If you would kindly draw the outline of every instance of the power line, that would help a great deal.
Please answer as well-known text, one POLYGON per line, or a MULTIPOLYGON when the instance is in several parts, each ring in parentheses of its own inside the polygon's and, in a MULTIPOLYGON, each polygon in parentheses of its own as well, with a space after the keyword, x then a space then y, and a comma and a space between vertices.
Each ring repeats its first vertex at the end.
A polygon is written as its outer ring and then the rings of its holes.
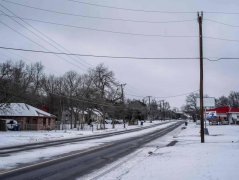
POLYGON ((116 34, 129 35, 136 36, 153 37, 157 37, 174 38, 196 38, 199 36, 193 35, 171 35, 153 34, 135 33, 128 32, 116 31, 104 29, 93 28, 89 27, 81 26, 72 25, 60 23, 46 21, 33 19, 31 18, 26 18, 14 16, 11 17, 16 18, 20 18, 25 20, 38 22, 48 24, 54 25, 67 27, 79 29, 83 29, 93 31, 109 33, 116 34))
MULTIPOLYGON (((3 5, 1 3, 0 6, 2 7, 19 19, 24 23, 31 27, 34 30, 40 34, 41 36, 40 36, 36 33, 23 24, 22 24, 16 20, 12 18, 12 17, 5 13, 1 10, 0 11, 4 13, 5 16, 7 16, 14 21, 29 31, 33 34, 38 38, 49 44, 56 49, 60 51, 62 50, 58 48, 58 47, 54 45, 55 44, 67 51, 67 49, 66 49, 61 45, 48 36, 41 32, 41 31, 34 27, 30 24, 19 17, 9 9, 3 5), (53 45, 51 42, 53 42, 54 43, 53 45), (41 37, 42 35, 44 37, 41 37), (49 40, 51 41, 50 43, 49 40)), ((77 61, 79 63, 84 66, 85 66, 85 65, 77 61)))
POLYGON ((127 59, 144 60, 187 60, 198 59, 200 58, 192 57, 142 57, 124 56, 112 56, 102 55, 84 54, 73 53, 57 52, 51 51, 35 50, 19 48, 6 47, 0 46, 0 49, 13 50, 17 51, 21 51, 37 53, 54 54, 60 55, 75 56, 91 57, 98 58, 103 58, 120 59, 127 59))
MULTIPOLYGON (((21 60, 28 61, 29 63, 33 63, 30 59, 23 56, 19 54, 11 52, 12 53, 8 52, 9 57, 8 55, 9 60, 12 60, 12 57, 10 55, 16 56, 15 59, 16 57, 20 59, 17 60, 21 60)), ((58 73, 55 71, 56 70, 51 68, 53 67, 47 66, 43 68, 46 68, 47 67, 50 71, 55 73, 56 74, 58 73)), ((2 52, 1 53, 2 55, 2 52)))
MULTIPOLYGON (((180 94, 169 96, 160 96, 162 97, 151 96, 152 98, 159 99, 165 99, 178 97, 183 96, 185 96, 195 92, 198 92, 200 90, 196 90, 191 92, 180 94)), ((131 94, 125 94, 133 97, 137 97, 144 98, 147 96, 143 96, 131 94)))
POLYGON ((229 60, 239 60, 239 57, 224 57, 220 58, 212 59, 207 59, 208 61, 212 61, 212 62, 216 61, 229 60))
MULTIPOLYGON (((104 5, 100 4, 86 2, 75 0, 67 0, 65 1, 75 2, 73 3, 83 4, 85 5, 98 7, 103 8, 114 9, 127 11, 138 12, 151 13, 155 13, 172 14, 195 14, 198 12, 196 11, 170 11, 154 10, 138 9, 128 8, 113 6, 104 5)), ((215 11, 202 11, 209 14, 216 14, 233 15, 239 15, 239 12, 233 12, 215 11)), ((7 0, 3 0, 5 1, 7 0)))
MULTIPOLYGON (((19 51, 36 53, 53 54, 61 55, 74 56, 92 57, 95 58, 102 58, 119 59, 125 59, 142 60, 196 60, 200 59, 197 57, 145 57, 127 56, 115 56, 101 55, 87 54, 71 53, 59 52, 49 51, 37 50, 18 48, 8 47, 0 46, 0 49, 10 50, 19 51)), ((220 58, 212 59, 205 57, 203 59, 210 61, 231 60, 239 60, 239 57, 224 57, 220 58)))
POLYGON ((204 36, 203 39, 208 39, 217 40, 231 42, 239 43, 239 40, 235 39, 231 39, 216 37, 208 36, 204 36))
POLYGON ((216 11, 202 11, 208 14, 218 14, 231 15, 239 15, 239 12, 230 12, 216 11))
MULTIPOLYGON (((33 21, 42 23, 55 25, 67 27, 74 28, 86 29, 88 30, 101 32, 117 34, 126 35, 140 36, 149 37, 153 37, 170 38, 198 38, 198 36, 194 35, 170 35, 152 34, 134 33, 125 32, 115 31, 99 29, 85 27, 72 25, 63 24, 59 23, 51 22, 40 20, 33 19, 29 18, 25 18, 16 16, 3 15, 6 16, 8 16, 13 18, 22 19, 30 21, 33 21)), ((239 40, 233 39, 222 38, 218 37, 208 36, 204 36, 203 39, 208 39, 224 41, 230 42, 234 42, 238 43, 239 41, 239 40)), ((2 15, 1 13, 0 15, 2 15)))
POLYGON ((154 97, 155 98, 159 99, 157 98, 162 99, 166 99, 178 97, 184 96, 188 95, 192 93, 198 92, 200 90, 197 90, 190 92, 176 95, 168 96, 154 97))
MULTIPOLYGON (((45 49, 45 47, 44 47, 40 44, 34 41, 23 34, 18 31, 17 31, 13 28, 4 23, 5 22, 0 21, 0 23, 4 25, 18 34, 22 36, 35 44, 36 44, 41 47, 45 49)), ((73 66, 77 66, 77 65, 72 63, 69 61, 65 59, 63 60, 65 60, 69 63, 73 65, 73 66)), ((0 48, 3 49, 5 48, 0 48)), ((60 56, 59 58, 61 58, 60 56)))
POLYGON ((180 11, 165 11, 153 10, 137 9, 127 8, 112 6, 98 4, 94 3, 90 3, 81 1, 71 0, 66 0, 68 1, 76 3, 81 4, 92 6, 94 6, 104 8, 114 9, 121 10, 129 11, 140 12, 155 13, 167 13, 172 14, 170 13, 177 14, 188 14, 197 13, 195 12, 194 12, 190 11, 192 12, 180 11))
POLYGON ((177 20, 165 21, 156 21, 138 20, 133 19, 115 18, 103 17, 95 16, 91 16, 80 14, 71 13, 59 11, 53 10, 42 8, 31 6, 19 3, 9 1, 5 1, 5 2, 20 6, 24 7, 41 11, 57 14, 64 15, 79 17, 83 18, 96 19, 104 20, 117 21, 130 22, 137 23, 141 23, 158 24, 164 24, 175 23, 192 22, 196 20, 196 19, 177 20))
MULTIPOLYGON (((172 14, 195 14, 199 11, 171 11, 155 10, 137 9, 130 8, 126 8, 114 6, 110 6, 93 3, 86 2, 74 0, 65 0, 68 1, 80 4, 98 7, 105 8, 121 10, 137 12, 151 13, 155 13, 172 14)), ((36 9, 44 11, 50 11, 54 13, 62 14, 76 16, 80 16, 88 18, 106 19, 111 20, 121 20, 132 21, 129 19, 118 19, 101 17, 93 16, 88 16, 79 14, 67 13, 58 11, 50 10, 45 9, 31 6, 14 2, 6 0, 1 0, 4 2, 13 4, 21 6, 24 6, 29 8, 36 9)), ((215 11, 203 11, 204 13, 211 14, 216 14, 233 15, 239 15, 239 12, 233 12, 215 11)), ((151 23, 150 21, 144 21, 147 23, 151 23)), ((158 23, 157 20, 156 23, 158 23)), ((134 21, 136 20, 131 20, 134 21)), ((151 22, 153 23, 155 22, 151 22)), ((136 21, 137 23, 137 20, 136 21)))
MULTIPOLYGON (((42 35, 49 40, 51 40, 51 41, 59 46, 65 50, 70 53, 68 50, 55 41, 40 31, 32 26, 32 25, 26 22, 22 19, 17 16, 11 11, 7 8, 0 4, 2 7, 6 9, 11 13, 17 17, 22 21, 28 25, 36 31, 42 35)), ((54 45, 53 46, 50 42, 50 46, 51 45, 57 49, 57 50, 61 50, 54 45)), ((32 33, 38 37, 40 37, 32 31, 30 30, 32 33)), ((3 12, 7 17, 8 15, 3 12)), ((46 40, 44 39, 43 39, 44 41, 46 40)), ((46 41, 47 43, 49 42, 47 41, 46 41)), ((29 30, 28 27, 27 29, 29 30)), ((40 38, 42 39, 41 36, 40 38)))
POLYGON ((231 27, 238 28, 239 26, 239 25, 234 25, 222 22, 210 19, 204 19, 207 21, 219 24, 231 27))

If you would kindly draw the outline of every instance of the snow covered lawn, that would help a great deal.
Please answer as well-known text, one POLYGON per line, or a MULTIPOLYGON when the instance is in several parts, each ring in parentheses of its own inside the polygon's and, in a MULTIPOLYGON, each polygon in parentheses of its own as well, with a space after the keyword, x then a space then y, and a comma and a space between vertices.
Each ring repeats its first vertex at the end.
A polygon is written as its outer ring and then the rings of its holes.
POLYGON ((239 126, 232 125, 216 126, 210 126, 208 127, 210 135, 205 137, 206 143, 202 144, 200 142, 200 127, 193 123, 189 123, 188 127, 180 132, 179 129, 164 137, 156 140, 146 145, 142 148, 128 156, 106 167, 80 179, 102 179, 113 180, 117 179, 126 180, 132 180, 136 179, 143 180, 157 180, 159 179, 166 180, 228 180, 226 179, 235 180, 239 180, 239 174, 238 168, 239 158, 239 126), (178 141, 174 146, 163 146, 172 141, 178 141))
MULTIPOLYGON (((106 129, 104 130, 95 130, 92 132, 91 128, 87 125, 84 130, 78 130, 76 129, 64 131, 65 130, 60 130, 54 131, 56 130, 48 131, 13 131, 1 132, 0 130, 0 147, 3 147, 16 145, 39 142, 56 140, 63 139, 80 137, 90 135, 105 133, 117 131, 121 131, 127 129, 141 128, 140 127, 142 126, 138 125, 130 126, 126 125, 126 128, 124 129, 123 124, 116 124, 114 129, 112 129, 112 125, 110 124, 106 124, 106 129)), ((153 121, 153 123, 145 122, 143 126, 143 127, 148 126, 155 124, 162 123, 162 121, 153 121)))

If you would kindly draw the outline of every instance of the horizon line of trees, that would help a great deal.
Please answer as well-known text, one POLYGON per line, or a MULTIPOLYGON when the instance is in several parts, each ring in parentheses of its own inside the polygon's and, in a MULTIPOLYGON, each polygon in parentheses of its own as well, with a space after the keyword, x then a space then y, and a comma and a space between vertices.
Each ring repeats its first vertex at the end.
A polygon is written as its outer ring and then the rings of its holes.
MULTIPOLYGON (((177 116, 175 112, 171 110, 168 102, 162 104, 153 99, 150 105, 144 100, 126 99, 125 102, 120 84, 116 79, 113 71, 109 70, 104 64, 100 64, 83 74, 78 73, 74 71, 69 71, 60 76, 52 75, 46 75, 44 72, 44 66, 39 62, 32 64, 27 64, 21 60, 17 62, 8 61, 0 63, 0 108, 4 108, 8 103, 26 103, 47 111, 52 114, 56 115, 58 120, 62 122, 62 114, 65 110, 69 111, 74 118, 71 122, 71 128, 75 128, 79 122, 82 129, 85 122, 79 117, 79 113, 87 111, 89 115, 94 108, 102 113, 102 120, 100 123, 100 128, 105 128, 105 121, 106 117, 121 119, 126 119, 127 121, 131 121, 147 119, 166 119, 167 117, 176 118, 177 116)), ((86 114, 85 120, 89 120, 86 114)))

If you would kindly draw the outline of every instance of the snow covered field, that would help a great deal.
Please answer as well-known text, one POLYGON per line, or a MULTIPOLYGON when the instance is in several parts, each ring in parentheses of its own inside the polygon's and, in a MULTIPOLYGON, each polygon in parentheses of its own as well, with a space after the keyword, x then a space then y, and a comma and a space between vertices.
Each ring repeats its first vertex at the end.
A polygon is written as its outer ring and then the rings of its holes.
MULTIPOLYGON (((138 125, 130 126, 126 125, 126 128, 124 129, 123 124, 116 124, 114 129, 112 129, 112 125, 110 124, 106 124, 106 129, 104 130, 94 130, 92 133, 92 129, 88 126, 86 126, 84 130, 78 130, 76 129, 64 131, 65 130, 60 130, 54 131, 56 130, 48 131, 13 131, 1 132, 0 130, 0 138, 1 140, 0 147, 12 146, 15 145, 40 142, 56 140, 63 139, 80 137, 90 135, 105 133, 124 130, 129 129, 139 128, 142 126, 138 125)), ((143 126, 143 127, 148 126, 155 124, 162 123, 162 121, 153 121, 153 123, 145 122, 143 126)))
POLYGON ((106 144, 115 141, 127 138, 134 137, 149 133, 169 126, 177 122, 178 121, 173 121, 162 125, 138 131, 125 134, 117 135, 109 137, 99 139, 95 139, 91 140, 66 144, 60 146, 43 148, 38 150, 38 149, 26 151, 26 152, 17 153, 13 153, 8 156, 4 157, 5 156, 1 157, 0 166, 0 172, 5 170, 8 169, 14 168, 18 166, 23 164, 35 162, 43 160, 51 160, 53 156, 59 156, 63 154, 66 154, 70 152, 75 152, 81 150, 89 150, 89 148, 95 148, 98 146, 106 144))
POLYGON ((156 180, 160 179, 165 180, 226 180, 238 180, 239 176, 238 166, 239 160, 238 151, 239 153, 239 126, 230 125, 220 126, 210 126, 208 127, 210 135, 205 137, 206 143, 202 144, 200 142, 199 126, 193 123, 189 123, 188 127, 180 132, 179 128, 169 134, 150 143, 133 153, 87 176, 80 178, 81 179, 114 180, 118 179, 125 180, 156 180), (177 141, 177 143, 173 146, 164 147, 171 141, 177 141))

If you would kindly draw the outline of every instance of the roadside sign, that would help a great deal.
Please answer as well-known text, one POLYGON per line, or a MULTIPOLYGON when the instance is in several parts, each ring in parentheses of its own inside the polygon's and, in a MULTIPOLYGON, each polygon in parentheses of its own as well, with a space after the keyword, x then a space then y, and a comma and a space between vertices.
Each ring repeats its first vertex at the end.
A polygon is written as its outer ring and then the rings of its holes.
MULTIPOLYGON (((213 97, 205 97, 203 98, 204 104, 204 108, 215 107, 215 98, 213 97)), ((196 102, 197 107, 200 107, 200 98, 198 98, 197 97, 196 102)))

